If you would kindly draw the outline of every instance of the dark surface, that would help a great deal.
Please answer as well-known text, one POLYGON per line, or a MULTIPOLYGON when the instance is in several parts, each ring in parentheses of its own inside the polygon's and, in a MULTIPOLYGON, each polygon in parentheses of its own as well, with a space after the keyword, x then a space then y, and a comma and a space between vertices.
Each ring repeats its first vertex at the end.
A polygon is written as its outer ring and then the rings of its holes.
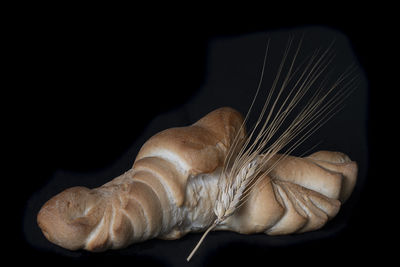
POLYGON ((328 24, 321 28, 294 28, 298 23, 280 25, 266 22, 253 24, 213 25, 193 26, 190 31, 180 23, 160 23, 155 27, 147 25, 128 27, 122 18, 102 23, 88 19, 72 20, 58 19, 54 17, 36 17, 22 27, 16 48, 23 76, 16 80, 15 92, 19 101, 13 108, 23 110, 13 122, 16 130, 15 137, 22 141, 23 152, 12 156, 20 163, 16 170, 23 178, 16 183, 23 186, 18 204, 18 236, 13 238, 16 247, 23 251, 23 260, 29 259, 34 262, 61 264, 112 264, 125 262, 136 266, 151 263, 156 265, 215 266, 224 263, 254 264, 261 261, 265 265, 290 263, 319 264, 342 264, 344 260, 357 262, 360 258, 378 258, 375 240, 380 233, 389 233, 385 228, 375 231, 377 223, 386 209, 377 203, 381 193, 374 180, 383 174, 378 168, 380 147, 378 145, 377 130, 380 97, 374 56, 370 53, 372 44, 361 24, 328 24), (342 151, 358 162, 360 170, 359 182, 351 199, 343 207, 337 217, 320 230, 304 234, 279 237, 260 235, 245 236, 226 232, 211 233, 190 264, 186 265, 185 259, 200 237, 200 234, 190 234, 177 241, 152 240, 120 250, 101 253, 71 252, 51 244, 44 238, 36 224, 35 217, 42 204, 52 196, 70 186, 81 185, 92 187, 100 185, 130 168, 138 149, 150 136, 163 129, 192 123, 213 109, 228 105, 245 113, 254 94, 259 78, 265 46, 266 31, 275 43, 273 49, 276 59, 270 63, 276 66, 290 32, 300 36, 299 31, 306 30, 309 37, 304 40, 305 53, 321 46, 325 49, 334 37, 339 70, 353 60, 359 65, 362 81, 359 88, 349 97, 343 110, 301 147, 299 153, 322 141, 314 150, 327 149, 342 151))

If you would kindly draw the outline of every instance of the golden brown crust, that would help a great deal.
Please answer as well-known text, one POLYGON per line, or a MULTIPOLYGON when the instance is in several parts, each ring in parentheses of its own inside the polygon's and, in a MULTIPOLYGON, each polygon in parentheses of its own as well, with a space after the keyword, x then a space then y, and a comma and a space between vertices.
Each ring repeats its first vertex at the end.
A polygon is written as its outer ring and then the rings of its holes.
POLYGON ((38 214, 37 221, 45 236, 52 242, 72 250, 78 249, 82 248, 87 237, 91 231, 98 223, 102 217, 104 207, 101 203, 101 198, 97 195, 92 193, 88 188, 82 187, 72 187, 62 192, 49 200, 42 208, 38 214))
POLYGON ((314 153, 308 156, 307 157, 307 158, 320 161, 323 161, 335 164, 346 163, 351 162, 351 159, 345 154, 340 152, 332 151, 321 150, 321 151, 314 152, 314 153))
POLYGON ((306 188, 320 193, 330 198, 337 199, 340 194, 342 183, 342 175, 339 173, 328 171, 315 165, 314 163, 306 158, 295 157, 291 156, 287 156, 280 160, 278 166, 272 170, 270 174, 273 178, 278 176, 280 180, 286 181, 300 185, 306 188))
POLYGON ((341 174, 343 179, 342 184, 339 200, 346 201, 350 196, 355 186, 357 177, 358 170, 358 166, 356 162, 352 161, 348 156, 340 152, 322 151, 317 151, 306 158, 312 161, 319 166, 325 169, 335 173, 341 174))
POLYGON ((274 189, 269 176, 263 176, 251 194, 248 200, 234 215, 227 219, 226 225, 227 223, 230 230, 245 234, 258 233, 270 228, 284 215, 284 206, 281 205, 273 191, 274 189))
MULTIPOLYGON (((245 137, 242 114, 226 106, 208 114, 193 125, 165 130, 151 137, 142 147, 131 170, 100 187, 92 190, 82 187, 76 187, 65 190, 48 201, 39 212, 37 219, 39 225, 46 237, 51 241, 63 247, 73 250, 82 248, 93 251, 100 251, 110 248, 119 248, 154 237, 177 238, 192 230, 198 230, 208 227, 214 216, 213 209, 217 193, 216 184, 227 153, 237 135, 241 138, 245 137), (194 203, 188 203, 187 199, 193 199, 194 203)), ((347 199, 354 187, 357 174, 357 164, 340 152, 319 151, 305 158, 286 156, 271 172, 262 174, 264 177, 250 194, 248 201, 221 225, 216 229, 226 229, 248 234, 262 232, 269 234, 284 234, 307 231, 317 229, 323 225, 339 211, 340 201, 347 199)), ((279 159, 278 154, 266 165, 266 170, 279 159)))
POLYGON ((244 124, 242 128, 243 120, 243 116, 237 111, 229 107, 224 107, 216 110, 208 114, 202 118, 197 122, 193 125, 196 125, 206 129, 211 132, 216 138, 218 140, 225 146, 226 150, 232 145, 233 141, 237 134, 241 137, 246 136, 244 124))
MULTIPOLYGON (((355 168, 356 164, 345 154, 337 152, 321 151, 304 158, 289 156, 276 155, 269 162, 265 168, 266 172, 272 164, 279 163, 257 185, 251 193, 248 202, 239 209, 232 217, 227 220, 228 226, 224 228, 242 233, 251 233, 264 232, 270 235, 276 235, 305 232, 318 229, 337 214, 340 208, 343 192, 350 194, 352 190, 343 181, 347 180, 352 182, 356 180, 357 172, 355 168)), ((263 155, 258 159, 263 160, 263 155)))
POLYGON ((230 108, 225 107, 216 110, 208 114, 197 122, 190 126, 168 129, 157 134, 150 138, 143 146, 139 152, 136 161, 146 157, 157 156, 167 158, 178 163, 182 171, 190 175, 213 172, 216 168, 222 166, 224 161, 225 156, 236 135, 237 131, 241 129, 239 135, 244 138, 246 132, 240 128, 243 122, 243 118, 240 113, 230 108))
MULTIPOLYGON (((159 181, 164 186, 164 190, 168 191, 172 197, 173 202, 177 207, 181 206, 184 201, 184 195, 183 193, 185 190, 187 176, 177 171, 173 164, 173 163, 159 157, 145 157, 140 159, 135 162, 133 167, 136 172, 142 171, 147 173, 156 177, 159 181)), ((138 173, 134 176, 139 178, 143 177, 143 173, 138 173)), ((168 198, 164 199, 162 200, 170 202, 168 198)), ((149 177, 145 177, 145 179, 149 179, 149 177)))
POLYGON ((48 201, 42 208, 37 217, 38 224, 47 238, 54 243, 72 250, 83 248, 94 251, 99 251, 109 248, 118 248, 123 247, 135 241, 140 241, 160 235, 169 237, 178 236, 171 227, 176 219, 171 211, 183 205, 185 196, 187 179, 192 175, 203 173, 210 173, 223 164, 225 156, 236 134, 240 129, 240 137, 245 135, 244 129, 241 129, 243 119, 240 113, 230 108, 220 108, 210 113, 191 126, 168 129, 157 134, 151 138, 144 144, 137 157, 132 170, 118 177, 99 188, 91 190, 83 187, 76 187, 65 190, 48 201))

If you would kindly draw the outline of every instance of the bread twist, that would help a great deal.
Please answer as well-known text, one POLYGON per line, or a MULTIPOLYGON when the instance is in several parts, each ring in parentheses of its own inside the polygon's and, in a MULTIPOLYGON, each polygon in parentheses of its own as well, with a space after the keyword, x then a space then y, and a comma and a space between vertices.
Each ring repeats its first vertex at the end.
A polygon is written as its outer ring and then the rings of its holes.
MULTIPOLYGON (((240 113, 230 108, 220 108, 210 113, 191 126, 168 129, 153 136, 145 143, 139 152, 131 170, 98 188, 72 187, 55 196, 45 203, 38 214, 37 221, 47 239, 60 246, 71 250, 82 249, 93 251, 100 251, 125 247, 133 243, 153 238, 176 239, 189 232, 203 231, 212 224, 216 217, 212 209, 218 194, 218 181, 228 152, 236 136, 245 137, 245 132, 242 126, 243 118, 240 113)), ((346 200, 352 192, 357 177, 357 165, 344 154, 337 152, 320 151, 304 158, 287 156, 280 160, 272 171, 262 177, 246 202, 231 216, 214 230, 229 230, 247 234, 263 232, 270 234, 285 234, 315 230, 321 227, 338 212, 341 202, 346 200)), ((276 155, 271 159, 271 164, 280 157, 276 155)), ((265 155, 260 155, 256 160, 261 162, 265 155)))

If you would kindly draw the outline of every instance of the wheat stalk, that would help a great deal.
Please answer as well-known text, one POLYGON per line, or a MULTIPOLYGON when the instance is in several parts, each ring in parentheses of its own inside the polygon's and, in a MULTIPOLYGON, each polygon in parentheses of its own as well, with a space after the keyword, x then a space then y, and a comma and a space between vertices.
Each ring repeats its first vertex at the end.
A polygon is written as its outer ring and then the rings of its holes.
MULTIPOLYGON (((340 106, 347 97, 356 87, 357 76, 354 75, 355 68, 351 65, 330 87, 326 88, 327 76, 323 79, 316 91, 311 96, 308 102, 297 114, 286 129, 272 143, 268 145, 278 133, 284 123, 294 111, 304 97, 326 71, 334 56, 331 50, 332 43, 324 52, 316 51, 295 69, 295 63, 303 40, 300 40, 292 60, 289 64, 289 68, 278 90, 277 88, 294 40, 290 38, 272 85, 258 119, 248 136, 243 141, 237 134, 227 154, 222 172, 218 182, 218 194, 214 206, 215 220, 205 232, 187 259, 188 262, 200 246, 209 232, 222 223, 244 204, 260 179, 266 177, 271 170, 282 160, 339 111, 340 106), (287 96, 282 99, 285 90, 297 75, 300 75, 291 86, 287 96), (289 145, 284 155, 277 157, 277 153, 289 145), (268 107, 270 112, 265 113, 268 107), (333 95, 334 90, 338 90, 333 95), (289 144, 294 140, 293 144, 289 144)), ((262 84, 269 44, 268 40, 260 79, 255 96, 247 113, 240 130, 245 126, 262 84)))

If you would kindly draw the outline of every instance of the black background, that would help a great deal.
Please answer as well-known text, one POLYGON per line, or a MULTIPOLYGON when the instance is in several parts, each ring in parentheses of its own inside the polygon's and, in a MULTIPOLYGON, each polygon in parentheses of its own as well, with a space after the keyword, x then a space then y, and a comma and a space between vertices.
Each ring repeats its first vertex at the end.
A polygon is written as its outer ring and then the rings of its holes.
MULTIPOLYGON (((47 244, 35 225, 30 225, 33 215, 47 196, 75 183, 91 186, 100 185, 107 175, 116 175, 126 170, 132 162, 138 145, 148 138, 157 127, 161 129, 193 122, 206 110, 235 102, 223 90, 216 99, 227 101, 223 104, 204 102, 202 91, 211 76, 225 73, 210 74, 206 64, 210 56, 208 48, 211 41, 220 38, 228 38, 269 31, 283 31, 318 25, 346 36, 368 82, 359 111, 364 109, 365 128, 359 142, 368 141, 361 149, 367 155, 362 155, 364 183, 350 207, 335 221, 316 233, 289 239, 259 235, 250 238, 231 233, 215 233, 207 238, 204 248, 193 259, 193 265, 219 265, 226 262, 253 264, 260 261, 266 264, 302 263, 309 264, 336 264, 363 259, 389 259, 389 245, 379 237, 391 235, 390 227, 382 227, 381 220, 388 220, 385 195, 378 180, 389 176, 378 166, 382 161, 382 148, 378 141, 383 129, 379 126, 385 82, 380 75, 388 66, 380 61, 390 56, 391 43, 386 41, 386 31, 390 25, 373 23, 370 16, 357 17, 338 13, 342 18, 296 19, 274 19, 270 16, 259 17, 250 15, 211 18, 207 13, 180 15, 166 12, 141 14, 142 9, 136 8, 133 13, 94 7, 49 9, 36 7, 14 17, 10 24, 17 27, 11 33, 9 55, 12 59, 8 66, 12 83, 8 86, 10 93, 3 101, 12 100, 5 119, 11 126, 12 139, 8 142, 14 149, 10 156, 16 164, 10 165, 14 174, 11 179, 18 191, 18 198, 13 197, 13 206, 18 205, 15 224, 17 233, 12 236, 11 249, 18 252, 13 258, 56 264, 126 263, 139 265, 150 263, 161 265, 184 264, 185 257, 200 236, 190 235, 178 241, 153 240, 124 250, 95 254, 84 252, 70 252, 47 244), (197 103, 190 112, 186 103, 197 103)), ((259 61, 249 73, 254 75, 249 86, 255 87, 262 58, 264 44, 258 43, 254 56, 259 61)), ((245 112, 244 106, 235 107, 245 112)), ((246 101, 254 94, 251 90, 246 101)))

